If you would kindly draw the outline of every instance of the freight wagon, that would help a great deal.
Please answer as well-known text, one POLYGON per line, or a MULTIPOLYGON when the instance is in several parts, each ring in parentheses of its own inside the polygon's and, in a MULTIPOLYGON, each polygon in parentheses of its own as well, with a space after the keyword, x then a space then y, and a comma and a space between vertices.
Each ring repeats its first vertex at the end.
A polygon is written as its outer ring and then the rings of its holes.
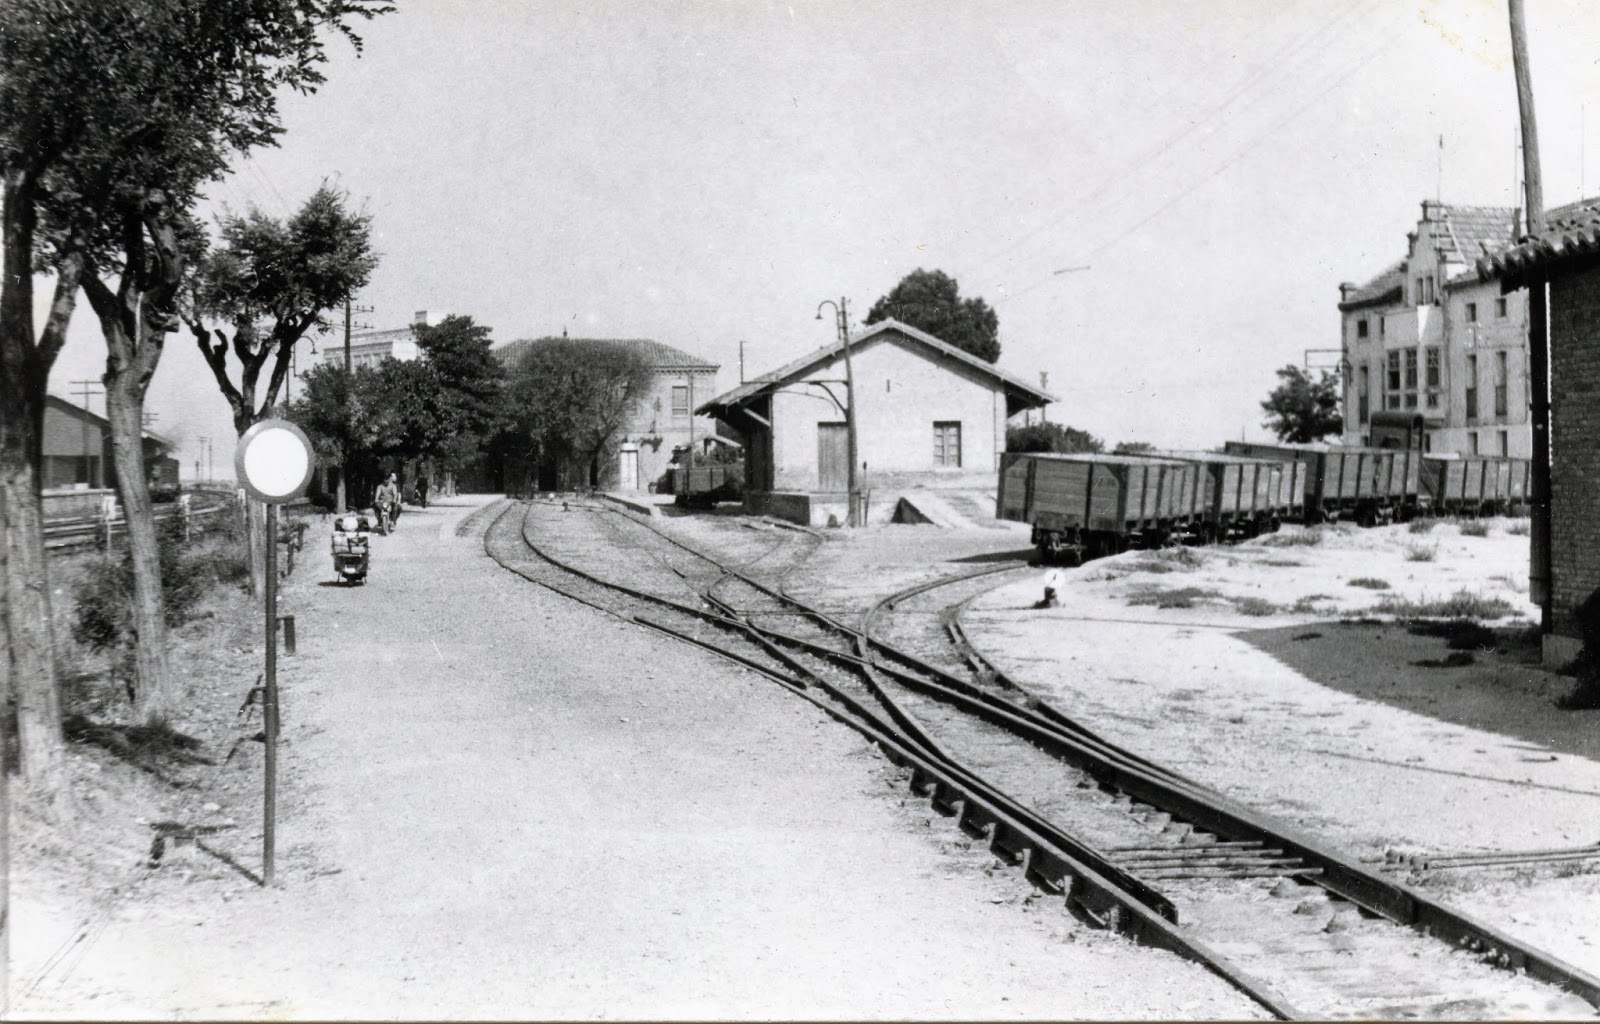
POLYGON ((1002 457, 996 515, 1001 519, 1027 523, 1032 527, 1032 540, 1045 561, 1066 557, 1078 563, 1135 546, 1154 547, 1191 530, 1195 479, 1204 473, 1197 464, 1175 459, 1128 455, 1037 453, 1007 453, 1002 457))
POLYGON ((1411 448, 1378 448, 1326 444, 1262 443, 1227 441, 1225 447, 1229 453, 1303 464, 1306 473, 1303 520, 1307 525, 1348 517, 1365 526, 1413 516, 1420 506, 1420 453, 1411 448))
POLYGON ((1184 500, 1189 516, 1191 539, 1204 543, 1245 539, 1276 530, 1284 519, 1303 517, 1305 473, 1302 463, 1219 452, 1168 450, 1152 454, 1193 464, 1199 470, 1192 475, 1192 485, 1184 500))
POLYGON ((1522 514, 1526 508, 1529 492, 1529 460, 1503 456, 1467 456, 1427 455, 1422 458, 1422 487, 1434 510, 1441 513, 1464 515, 1522 514))

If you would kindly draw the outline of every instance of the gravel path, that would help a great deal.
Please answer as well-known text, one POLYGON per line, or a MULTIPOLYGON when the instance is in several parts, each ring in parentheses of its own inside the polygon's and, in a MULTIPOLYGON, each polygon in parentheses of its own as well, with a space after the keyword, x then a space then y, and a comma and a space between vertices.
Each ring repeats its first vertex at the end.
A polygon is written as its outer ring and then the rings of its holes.
POLYGON ((1258 1015, 1237 993, 1193 966, 1081 926, 914 799, 873 750, 815 710, 747 672, 554 596, 503 572, 454 527, 472 510, 464 505, 405 514, 395 535, 376 539, 372 580, 359 590, 317 585, 323 536, 308 537, 312 560, 283 596, 299 622, 300 655, 282 660, 287 772, 279 887, 196 886, 187 898, 127 902, 46 1002, 16 1009, 38 1017, 553 1018, 983 1017, 1210 1018, 1258 1015))

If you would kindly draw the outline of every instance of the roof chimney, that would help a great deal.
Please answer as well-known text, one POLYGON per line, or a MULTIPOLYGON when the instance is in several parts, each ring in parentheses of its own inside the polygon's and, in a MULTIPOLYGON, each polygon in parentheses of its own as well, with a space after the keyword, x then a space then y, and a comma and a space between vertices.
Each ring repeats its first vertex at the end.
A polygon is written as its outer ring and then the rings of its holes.
POLYGON ((1440 221, 1444 220, 1444 204, 1438 200, 1423 200, 1422 205, 1422 220, 1426 222, 1440 221))
POLYGON ((1348 293, 1358 286, 1352 282, 1342 282, 1338 285, 1341 301, 1346 301, 1348 298, 1348 293))
POLYGON ((428 326, 428 310, 417 310, 413 316, 413 324, 419 326, 428 326))

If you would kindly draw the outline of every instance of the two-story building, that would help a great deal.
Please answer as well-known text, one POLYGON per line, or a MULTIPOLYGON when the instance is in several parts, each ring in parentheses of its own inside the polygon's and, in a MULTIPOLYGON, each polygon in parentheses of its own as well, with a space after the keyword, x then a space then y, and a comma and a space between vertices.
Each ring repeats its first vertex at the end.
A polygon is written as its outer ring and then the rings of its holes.
POLYGON ((1424 200, 1421 219, 1408 235, 1406 256, 1363 284, 1344 283, 1339 286, 1346 443, 1367 444, 1372 414, 1378 411, 1414 413, 1423 417, 1426 451, 1529 457, 1532 442, 1529 415, 1526 296, 1521 293, 1502 294, 1496 283, 1482 281, 1474 267, 1479 258, 1514 246, 1520 230, 1520 209, 1459 206, 1424 200))
MULTIPOLYGON (((717 436, 717 424, 711 417, 690 415, 695 406, 714 394, 719 365, 653 339, 570 339, 578 344, 601 343, 622 346, 638 352, 651 367, 652 377, 647 391, 630 409, 616 443, 615 461, 601 469, 599 487, 624 491, 649 491, 663 485, 668 465, 692 443, 700 450, 708 443, 733 443, 717 436)), ((529 347, 550 339, 520 339, 495 347, 495 354, 510 365, 529 347)))

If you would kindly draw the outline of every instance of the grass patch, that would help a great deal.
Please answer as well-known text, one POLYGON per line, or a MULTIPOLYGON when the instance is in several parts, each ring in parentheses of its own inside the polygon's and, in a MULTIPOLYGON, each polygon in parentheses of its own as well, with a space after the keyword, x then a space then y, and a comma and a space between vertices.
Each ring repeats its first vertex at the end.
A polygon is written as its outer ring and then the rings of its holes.
POLYGON ((1405 556, 1406 560, 1412 562, 1433 562, 1437 555, 1437 546, 1430 546, 1423 544, 1412 544, 1407 546, 1405 556))
POLYGON ((1527 518, 1519 518, 1510 523, 1506 529, 1507 533, 1514 536, 1529 536, 1531 531, 1531 521, 1527 518))
POLYGON ((1459 530, 1462 536, 1477 537, 1487 537, 1490 532, 1490 525, 1486 520, 1476 519, 1462 521, 1459 526, 1459 530))
POLYGON ((1243 615, 1254 617, 1266 617, 1277 613, 1279 609, 1275 604, 1262 598, 1252 596, 1234 599, 1235 608, 1243 615))
POLYGON ((1348 585, 1350 586, 1373 590, 1389 590, 1391 585, 1387 581, 1380 578, 1370 577, 1357 577, 1348 581, 1348 585))
POLYGON ((1413 519, 1408 526, 1408 533, 1415 535, 1421 535, 1431 532, 1437 524, 1437 519, 1430 517, 1419 518, 1413 519))
POLYGON ((1570 691, 1556 699, 1555 705, 1562 710, 1593 710, 1600 709, 1600 674, 1589 673, 1581 677, 1570 691))
POLYGON ((1195 603, 1216 598, 1220 595, 1216 590, 1196 587, 1180 587, 1176 588, 1146 587, 1130 595, 1128 599, 1129 606, 1152 606, 1163 609, 1193 607, 1195 603))
POLYGON ((1277 548, 1282 547, 1315 546, 1322 544, 1325 538, 1325 528, 1321 526, 1302 528, 1291 528, 1274 533, 1260 539, 1261 546, 1277 548))
POLYGON ((1261 564, 1270 567, 1288 568, 1303 567, 1308 563, 1292 559, 1281 558, 1268 558, 1262 560, 1261 564))
POLYGON ((1132 563, 1132 570, 1159 574, 1182 571, 1190 571, 1204 565, 1207 560, 1206 555, 1192 548, 1181 546, 1171 546, 1152 551, 1132 563))
POLYGON ((1325 610, 1318 607, 1318 602, 1327 602, 1335 600, 1331 595, 1321 594, 1312 594, 1301 597, 1294 602, 1291 610, 1298 614, 1320 614, 1325 610))
POLYGON ((1517 611, 1510 602, 1498 597, 1487 596, 1463 589, 1444 599, 1414 601, 1391 595, 1383 595, 1377 610, 1401 618, 1422 618, 1492 620, 1508 616, 1517 611))

